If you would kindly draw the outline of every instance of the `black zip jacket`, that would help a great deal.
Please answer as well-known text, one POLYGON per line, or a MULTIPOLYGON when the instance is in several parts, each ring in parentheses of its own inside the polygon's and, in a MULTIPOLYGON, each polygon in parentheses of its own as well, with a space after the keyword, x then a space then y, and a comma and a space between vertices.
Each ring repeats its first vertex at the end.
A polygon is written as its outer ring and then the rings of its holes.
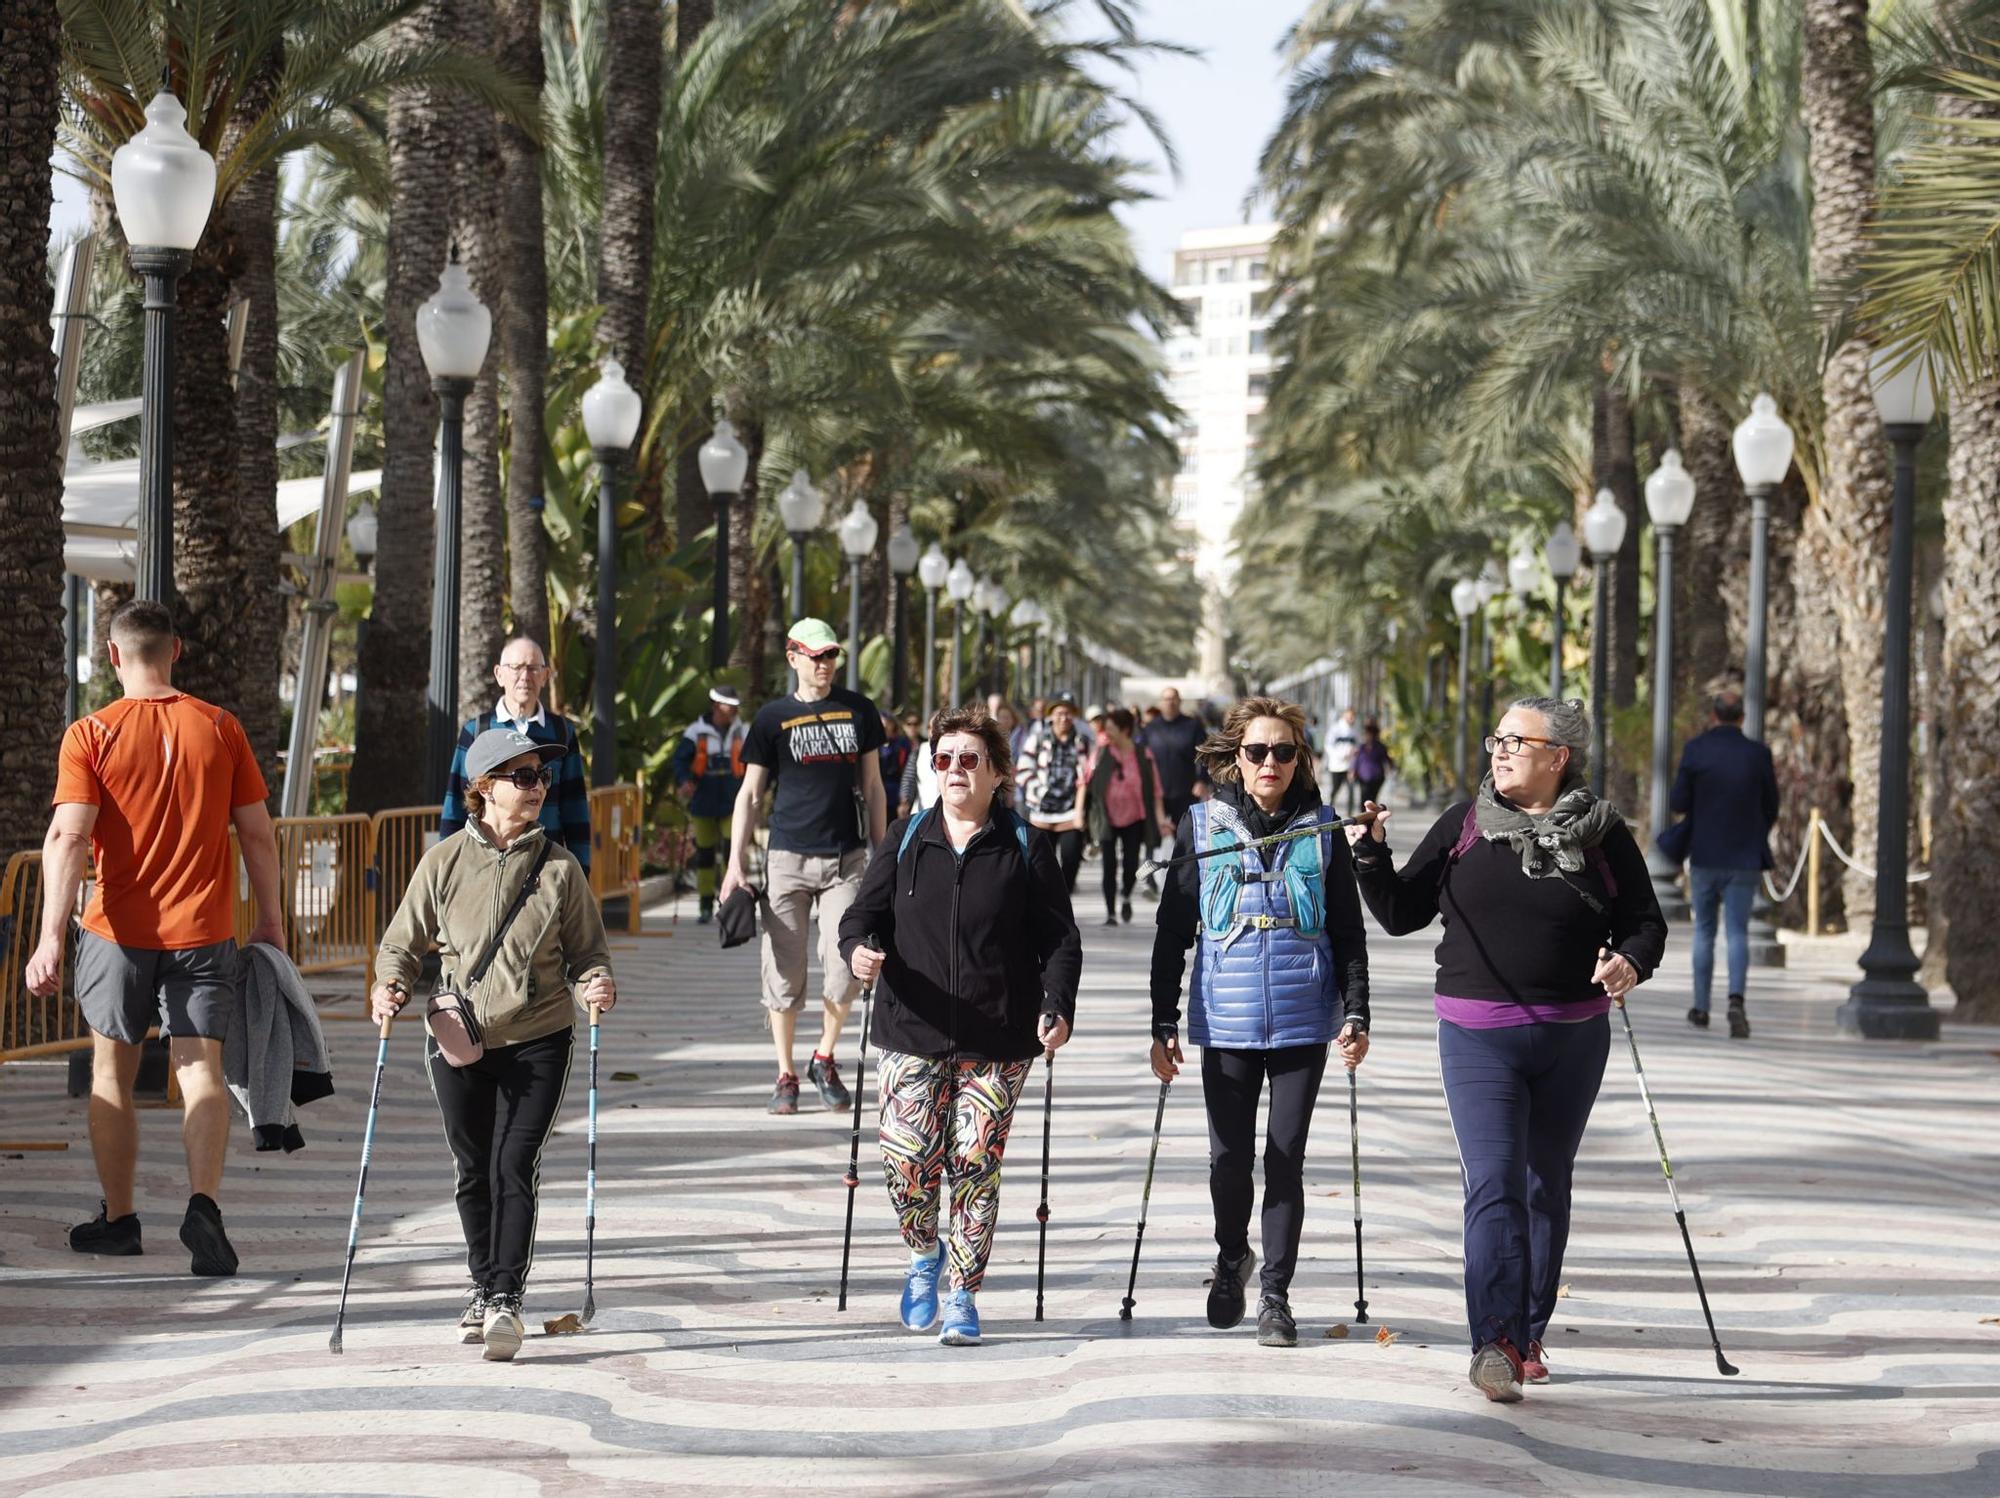
POLYGON ((1012 827, 998 814, 956 855, 946 836, 941 807, 928 812, 906 851, 895 857, 911 817, 895 820, 869 864, 859 892, 839 924, 840 951, 844 961, 873 933, 888 956, 876 986, 873 1037, 885 1049, 929 1057, 1008 1062, 1028 1059, 1040 1052, 1039 1025, 1042 1014, 1058 1014, 1073 1026, 1082 952, 1068 891, 1049 837, 1030 828, 1025 859, 1012 827))
POLYGON ((1358 883, 1371 912, 1391 936, 1423 930, 1442 914, 1445 929, 1437 947, 1435 993, 1455 998, 1530 1003, 1570 1003, 1603 996, 1604 989, 1591 981, 1600 947, 1608 947, 1630 961, 1643 983, 1663 959, 1667 930, 1638 844, 1622 822, 1613 827, 1600 847, 1618 889, 1614 898, 1594 860, 1569 877, 1529 878, 1512 846, 1478 840, 1455 862, 1449 855, 1461 835, 1470 802, 1460 801, 1446 809, 1399 872, 1387 845, 1365 837, 1354 850, 1358 883), (1585 889, 1605 910, 1593 910, 1578 890, 1585 889))
MULTIPOLYGON (((1169 870, 1161 891, 1151 969, 1152 1030, 1157 1039, 1177 1032, 1186 952, 1199 937, 1201 862, 1190 862, 1169 870)), ((1350 1021, 1365 1032, 1370 1026, 1369 970, 1361 905, 1349 859, 1340 855, 1346 846, 1344 831, 1328 834, 1334 848, 1324 874, 1327 930, 1336 959, 1345 1025, 1350 1021)), ((1302 812, 1323 802, 1311 773, 1297 774, 1278 813, 1264 813, 1236 782, 1214 782, 1213 795, 1238 809, 1252 838, 1274 835, 1302 812)), ((1176 830, 1173 857, 1193 853, 1192 812, 1183 813, 1176 830)), ((1258 855, 1268 870, 1275 848, 1265 848, 1258 855)))

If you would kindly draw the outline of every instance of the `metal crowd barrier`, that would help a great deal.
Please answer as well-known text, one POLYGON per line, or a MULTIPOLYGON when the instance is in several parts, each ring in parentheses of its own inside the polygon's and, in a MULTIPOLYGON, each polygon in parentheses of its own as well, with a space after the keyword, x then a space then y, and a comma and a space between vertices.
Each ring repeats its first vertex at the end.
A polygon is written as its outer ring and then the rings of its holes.
POLYGON ((624 898, 626 905, 626 932, 633 933, 640 931, 641 909, 640 899, 642 810, 641 789, 635 784, 618 784, 589 791, 592 844, 591 887, 601 906, 609 899, 624 898))
POLYGON ((48 998, 35 997, 27 990, 25 968, 38 943, 44 908, 41 853, 37 851, 14 852, 0 877, 0 980, 0 1063, 90 1048, 92 1037, 72 996, 70 950, 66 950, 61 983, 56 993, 48 998))

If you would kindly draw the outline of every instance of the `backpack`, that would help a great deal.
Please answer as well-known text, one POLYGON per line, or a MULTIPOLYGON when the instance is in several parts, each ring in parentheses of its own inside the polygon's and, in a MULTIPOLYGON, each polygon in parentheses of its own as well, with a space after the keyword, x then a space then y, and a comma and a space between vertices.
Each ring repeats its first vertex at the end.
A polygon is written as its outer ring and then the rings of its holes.
MULTIPOLYGON (((1460 836, 1448 855, 1447 872, 1480 838, 1476 818, 1476 802, 1468 806, 1460 836)), ((1585 862, 1598 874, 1610 896, 1615 900, 1618 895, 1618 885, 1608 859, 1598 845, 1584 848, 1585 862)), ((1590 893, 1558 871, 1558 876, 1571 888, 1599 915, 1609 915, 1603 905, 1590 893)))

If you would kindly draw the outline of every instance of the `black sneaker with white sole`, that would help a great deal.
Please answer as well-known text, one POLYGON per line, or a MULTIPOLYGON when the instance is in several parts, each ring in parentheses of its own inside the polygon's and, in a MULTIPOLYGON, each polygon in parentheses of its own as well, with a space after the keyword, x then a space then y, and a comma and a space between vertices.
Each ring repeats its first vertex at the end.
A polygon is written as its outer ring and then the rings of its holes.
POLYGON ((458 1320, 456 1328, 459 1342, 466 1345, 477 1345, 483 1342, 483 1329, 489 1302, 488 1292, 482 1287, 475 1287, 468 1292, 465 1306, 458 1320))
POLYGON ((1285 1296, 1264 1294, 1258 1305, 1257 1338, 1260 1345, 1270 1347, 1295 1347, 1297 1343, 1297 1327, 1285 1296))
POLYGON ((204 1277, 228 1277, 237 1274, 239 1259, 225 1232, 218 1205, 208 1196, 198 1193, 191 1196, 179 1233, 180 1240, 191 1252, 191 1274, 204 1277))
POLYGON ((87 1254, 109 1256, 135 1256, 143 1254, 140 1221, 136 1213, 129 1213, 117 1219, 108 1219, 106 1204, 101 1199, 99 1213, 94 1220, 71 1227, 68 1236, 69 1244, 74 1251, 87 1254))
POLYGON ((1207 1320, 1212 1327, 1219 1329, 1233 1328, 1243 1320, 1245 1313, 1245 1283, 1256 1262, 1255 1250, 1247 1248, 1241 1258, 1233 1260, 1219 1253, 1213 1272, 1206 1307, 1207 1320))
POLYGON ((807 1077, 816 1086, 823 1106, 830 1110, 848 1109, 852 1101, 850 1092, 841 1080, 837 1063, 834 1059, 815 1054, 809 1063, 807 1077))
POLYGON ((511 1361, 518 1351, 525 1335, 522 1313, 522 1295, 497 1293, 488 1297, 481 1338, 484 1345, 483 1358, 493 1361, 511 1361))

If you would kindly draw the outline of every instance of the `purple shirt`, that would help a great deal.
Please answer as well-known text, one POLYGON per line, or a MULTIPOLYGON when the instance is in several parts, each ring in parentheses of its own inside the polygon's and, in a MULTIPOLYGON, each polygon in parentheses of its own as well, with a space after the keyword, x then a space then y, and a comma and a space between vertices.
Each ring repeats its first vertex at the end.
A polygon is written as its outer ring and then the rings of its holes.
POLYGON ((1527 1003, 1459 998, 1436 994, 1434 1000, 1435 1017, 1467 1029, 1491 1029, 1515 1027, 1541 1023, 1573 1023, 1608 1014, 1612 1001, 1608 995, 1600 995, 1577 1002, 1555 1003, 1527 1003))

